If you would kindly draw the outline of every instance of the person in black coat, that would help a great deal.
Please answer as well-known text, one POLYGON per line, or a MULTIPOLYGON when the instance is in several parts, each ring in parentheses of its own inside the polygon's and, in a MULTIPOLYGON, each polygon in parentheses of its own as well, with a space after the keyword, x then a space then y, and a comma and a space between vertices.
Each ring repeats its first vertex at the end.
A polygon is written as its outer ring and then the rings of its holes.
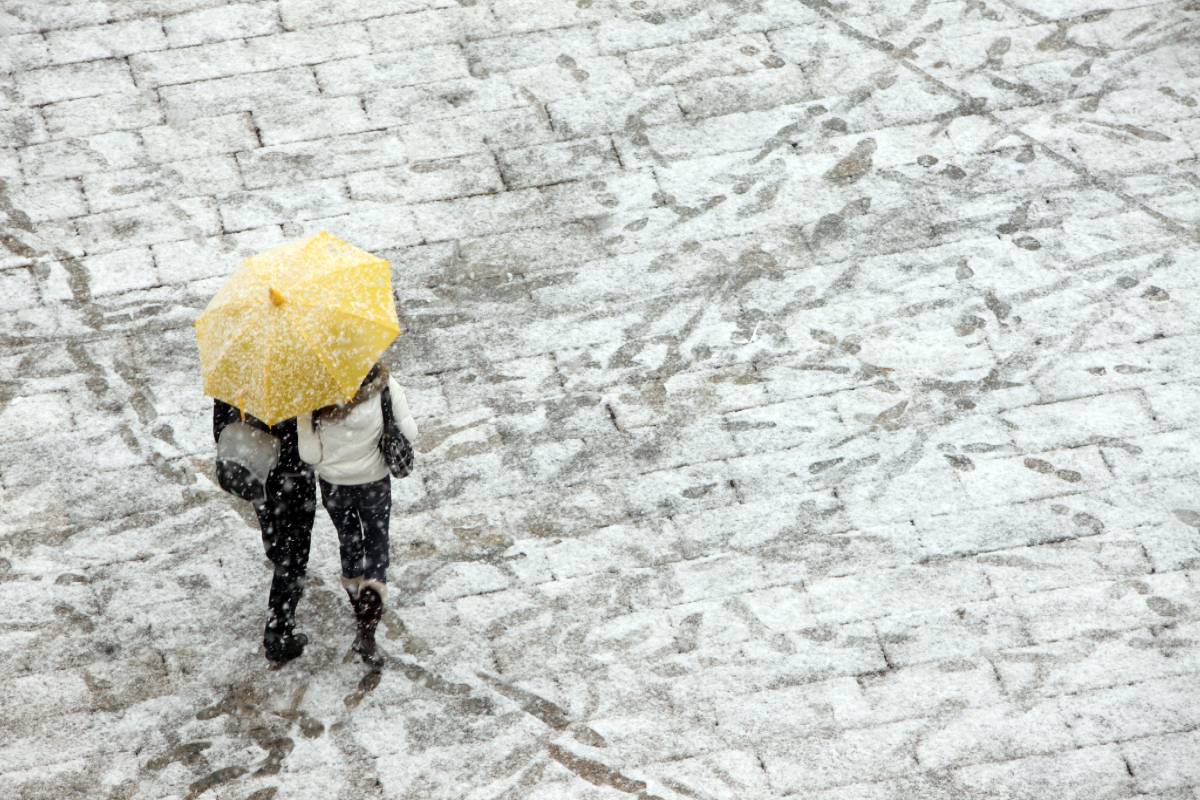
MULTIPOLYGON (((253 504, 260 525, 265 553, 274 566, 268 601, 268 617, 264 632, 264 645, 267 659, 278 664, 291 660, 303 652, 308 637, 295 631, 295 611, 303 592, 316 505, 316 481, 313 469, 299 457, 296 419, 288 419, 271 427, 249 415, 245 415, 244 422, 276 437, 281 443, 279 462, 271 472, 266 485, 266 500, 253 504)), ((238 409, 220 400, 215 400, 213 414, 214 441, 218 441, 225 426, 243 418, 238 409)))

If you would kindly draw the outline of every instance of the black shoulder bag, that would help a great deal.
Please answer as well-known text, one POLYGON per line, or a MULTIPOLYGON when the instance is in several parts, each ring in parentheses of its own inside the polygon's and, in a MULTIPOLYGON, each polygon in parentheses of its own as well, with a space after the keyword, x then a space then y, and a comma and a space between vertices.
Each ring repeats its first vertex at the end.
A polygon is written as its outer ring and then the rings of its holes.
POLYGON ((414 451, 411 444, 401 430, 395 420, 390 399, 389 389, 385 387, 382 392, 383 431, 378 445, 393 477, 404 478, 411 474, 414 464, 414 451))

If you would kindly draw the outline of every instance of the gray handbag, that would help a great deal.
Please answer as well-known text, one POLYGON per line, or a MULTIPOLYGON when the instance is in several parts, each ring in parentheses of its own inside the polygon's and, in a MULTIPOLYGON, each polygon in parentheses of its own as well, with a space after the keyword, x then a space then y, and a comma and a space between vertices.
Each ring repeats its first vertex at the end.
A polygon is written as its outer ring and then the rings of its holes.
POLYGON ((222 431, 217 444, 216 471, 219 485, 226 491, 254 503, 260 503, 266 500, 266 484, 270 474, 279 461, 281 449, 280 441, 269 433, 239 421, 228 424, 222 431))

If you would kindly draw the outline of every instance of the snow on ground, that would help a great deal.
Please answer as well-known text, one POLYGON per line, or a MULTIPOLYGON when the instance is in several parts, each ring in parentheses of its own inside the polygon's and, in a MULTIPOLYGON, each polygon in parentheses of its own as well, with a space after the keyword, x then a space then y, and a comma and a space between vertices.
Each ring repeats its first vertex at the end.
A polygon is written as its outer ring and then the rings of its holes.
POLYGON ((0 609, 0 796, 11 798, 809 798, 1158 798, 1200 798, 1200 426, 1200 292, 1200 4, 1138 0, 265 0, 0 0, 0 609), (351 637, 331 526, 320 511, 301 623, 314 642, 300 660, 270 672, 259 650, 268 573, 248 511, 212 485, 209 401, 202 396, 191 321, 242 256, 324 229, 391 259, 406 333, 389 356, 423 428, 418 476, 396 486, 391 605, 383 625, 392 663, 377 680, 343 658, 351 637))

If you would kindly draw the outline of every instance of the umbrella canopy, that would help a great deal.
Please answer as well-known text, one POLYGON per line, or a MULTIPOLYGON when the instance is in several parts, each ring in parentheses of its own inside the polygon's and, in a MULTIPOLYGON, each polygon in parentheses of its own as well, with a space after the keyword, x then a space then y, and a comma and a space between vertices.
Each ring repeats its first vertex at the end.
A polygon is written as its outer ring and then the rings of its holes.
POLYGON ((195 322, 205 392, 271 424, 352 397, 366 373, 401 331, 391 290, 390 263, 323 232, 307 239, 286 244, 245 260, 215 296, 195 322))

